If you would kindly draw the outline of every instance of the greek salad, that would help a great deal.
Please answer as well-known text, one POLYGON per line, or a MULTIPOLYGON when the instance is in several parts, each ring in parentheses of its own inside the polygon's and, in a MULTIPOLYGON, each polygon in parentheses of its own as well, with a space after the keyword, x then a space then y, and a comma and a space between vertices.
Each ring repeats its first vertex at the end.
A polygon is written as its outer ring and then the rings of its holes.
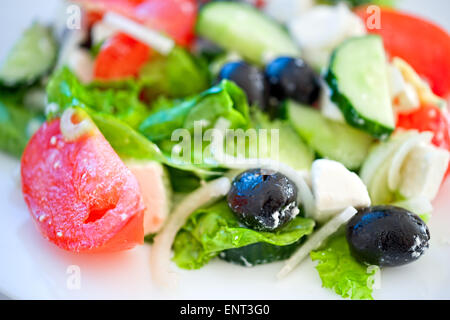
POLYGON ((111 252, 131 249, 145 242, 151 246, 149 266, 156 284, 176 286, 176 269, 203 269, 213 258, 247 267, 282 261, 274 279, 288 277, 305 258, 314 260, 323 286, 348 299, 373 299, 374 278, 382 269, 410 264, 426 254, 431 236, 427 224, 433 212, 432 203, 448 173, 450 138, 448 105, 450 94, 450 34, 432 23, 396 10, 394 0, 272 0, 238 1, 149 0, 78 0, 61 2, 62 11, 51 25, 35 22, 25 31, 0 66, 0 149, 21 159, 21 187, 31 216, 43 237, 60 248, 75 253, 111 252))

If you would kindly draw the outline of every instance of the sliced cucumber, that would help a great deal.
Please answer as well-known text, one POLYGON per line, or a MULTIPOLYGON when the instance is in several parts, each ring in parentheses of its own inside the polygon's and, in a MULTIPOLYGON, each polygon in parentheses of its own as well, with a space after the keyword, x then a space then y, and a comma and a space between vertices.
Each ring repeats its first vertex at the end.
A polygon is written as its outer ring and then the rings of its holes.
POLYGON ((352 38, 346 41, 336 49, 331 60, 326 80, 332 91, 331 99, 336 103, 343 113, 346 120, 349 124, 365 131, 377 138, 385 139, 395 130, 395 124, 388 84, 388 76, 386 64, 386 58, 382 40, 379 36, 373 35, 368 36, 352 38))
MULTIPOLYGON (((268 134, 267 139, 268 140, 267 153, 258 155, 264 158, 270 158, 284 163, 297 170, 310 170, 312 164, 315 156, 314 152, 301 138, 295 131, 290 123, 284 120, 280 120, 270 121, 266 115, 261 112, 253 112, 252 117, 253 127, 258 130, 262 129, 266 129, 268 134), (278 148, 274 148, 275 154, 271 154, 272 138, 272 133, 278 133, 278 148)), ((265 141, 258 140, 259 147, 265 141)))
POLYGON ((237 53, 251 62, 262 65, 269 60, 281 55, 294 56, 299 56, 300 51, 284 29, 277 23, 256 9, 248 5, 242 3, 226 2, 211 2, 203 7, 199 15, 196 28, 198 35, 202 36, 228 50, 237 53))
POLYGON ((31 27, 25 30, 18 42, 14 46, 9 53, 6 59, 0 67, 0 82, 3 86, 12 87, 32 84, 48 72, 56 61, 57 51, 57 44, 50 28, 37 23, 34 23, 31 27))
POLYGON ((274 262, 288 259, 298 248, 304 241, 304 237, 296 242, 292 244, 284 246, 278 246, 266 243, 257 243, 239 248, 224 250, 219 254, 219 258, 226 261, 248 267, 252 267, 252 266, 274 262))
POLYGON ((373 138, 369 135, 344 123, 340 123, 326 118, 319 111, 309 107, 299 105, 291 101, 287 101, 287 106, 288 118, 294 128, 301 137, 322 157, 338 161, 345 165, 348 169, 353 170, 359 169, 364 161, 373 142, 373 138))

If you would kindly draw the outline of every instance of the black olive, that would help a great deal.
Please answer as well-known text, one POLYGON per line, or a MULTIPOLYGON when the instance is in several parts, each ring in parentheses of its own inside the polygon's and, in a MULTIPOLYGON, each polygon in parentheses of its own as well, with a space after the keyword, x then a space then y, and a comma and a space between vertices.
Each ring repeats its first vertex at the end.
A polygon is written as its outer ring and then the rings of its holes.
POLYGON ((193 48, 194 53, 205 58, 208 62, 210 62, 221 55, 225 53, 225 50, 214 43, 204 38, 200 37, 198 37, 195 41, 193 48))
POLYGON ((242 173, 234 179, 231 189, 228 194, 227 200, 230 208, 237 216, 242 223, 251 228, 260 231, 274 231, 280 228, 295 217, 299 211, 297 207, 297 188, 294 183, 282 174, 272 170, 260 169, 252 169, 242 173))
POLYGON ((269 92, 272 106, 276 105, 288 98, 303 104, 313 105, 318 100, 321 89, 319 78, 311 67, 306 64, 302 59, 289 57, 279 57, 266 66, 265 73, 266 78, 269 84, 269 92))
POLYGON ((417 260, 429 246, 430 234, 426 224, 416 215, 404 209, 392 206, 376 206, 359 210, 357 214, 347 223, 347 238, 351 252, 355 258, 361 262, 368 264, 382 266, 400 266, 417 260))
POLYGON ((246 94, 250 105, 258 105, 263 111, 266 107, 268 99, 268 86, 263 73, 259 69, 244 62, 240 61, 238 62, 229 62, 224 65, 219 73, 218 80, 227 79, 236 83, 246 94))

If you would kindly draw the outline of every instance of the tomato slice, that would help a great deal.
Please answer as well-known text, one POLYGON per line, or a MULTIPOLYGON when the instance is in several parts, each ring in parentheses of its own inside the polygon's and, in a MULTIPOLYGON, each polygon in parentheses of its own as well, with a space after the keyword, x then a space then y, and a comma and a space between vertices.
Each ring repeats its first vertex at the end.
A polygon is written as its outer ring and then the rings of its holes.
MULTIPOLYGON (((382 7, 380 20, 381 28, 367 31, 373 33, 381 35, 384 41, 384 46, 391 57, 400 57, 406 61, 422 76, 429 82, 434 93, 446 99, 450 94, 450 36, 445 30, 434 24, 417 17, 382 7)), ((371 16, 366 7, 360 7, 355 11, 365 22, 371 16)))
POLYGON ((68 141, 61 132, 60 120, 57 119, 43 125, 32 137, 23 155, 21 165, 22 189, 26 203, 41 233, 60 248, 74 252, 107 252, 125 250, 143 243, 143 214, 145 209, 137 180, 121 160, 92 122, 92 130, 74 141, 68 141))
POLYGON ((94 76, 96 79, 111 80, 137 76, 141 68, 150 58, 151 49, 148 46, 138 41, 123 33, 118 33, 105 42, 100 51, 95 61, 94 70, 94 76))
POLYGON ((194 38, 194 30, 197 13, 197 4, 196 0, 78 0, 76 1, 89 11, 96 11, 101 13, 112 11, 137 21, 147 26, 152 29, 157 30, 166 34, 173 39, 179 46, 189 46, 192 42, 194 38))
POLYGON ((188 46, 194 41, 194 31, 197 13, 197 5, 195 0, 147 0, 137 6, 134 12, 134 16, 137 20, 150 27, 165 33, 175 40, 176 43, 181 46, 188 46))
POLYGON ((429 131, 434 133, 433 144, 443 149, 450 150, 450 123, 448 114, 435 106, 425 106, 408 113, 400 113, 398 116, 397 127, 405 129, 415 129, 420 132, 429 131))

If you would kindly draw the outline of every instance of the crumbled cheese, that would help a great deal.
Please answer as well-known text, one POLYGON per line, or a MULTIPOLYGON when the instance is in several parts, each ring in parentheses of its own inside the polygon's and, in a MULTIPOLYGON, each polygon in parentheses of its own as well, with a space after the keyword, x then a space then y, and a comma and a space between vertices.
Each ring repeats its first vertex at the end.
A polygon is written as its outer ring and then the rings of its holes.
POLYGON ((366 29, 362 20, 349 9, 347 5, 341 3, 335 6, 320 5, 314 7, 288 23, 288 28, 292 36, 302 49, 304 59, 318 69, 327 65, 330 57, 334 49, 347 38, 366 34, 366 29))

